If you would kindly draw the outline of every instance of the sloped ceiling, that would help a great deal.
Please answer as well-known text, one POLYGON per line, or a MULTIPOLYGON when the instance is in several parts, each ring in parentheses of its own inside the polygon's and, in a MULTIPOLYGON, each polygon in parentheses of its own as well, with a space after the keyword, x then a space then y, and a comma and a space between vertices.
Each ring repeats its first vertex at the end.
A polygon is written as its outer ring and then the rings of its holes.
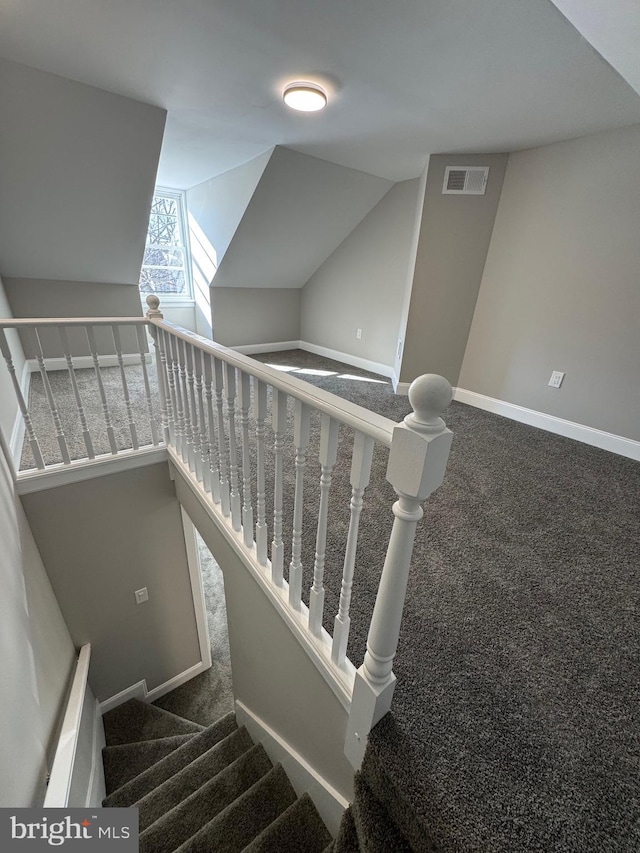
MULTIPOLYGON (((396 181, 420 175, 430 152, 504 152, 540 145, 640 121, 640 102, 636 93, 607 65, 549 0, 404 0, 401 4, 380 0, 51 0, 0 0, 0 56, 167 108, 169 114, 158 182, 185 189, 238 166, 277 144, 339 164, 396 181), (284 83, 309 76, 322 80, 330 94, 329 108, 319 115, 301 116, 286 109, 280 99, 284 83)), ((574 5, 591 5, 595 0, 575 0, 574 5)))
POLYGON ((635 0, 551 0, 559 10, 584 37, 636 92, 640 94, 640 4, 635 0))
POLYGON ((276 147, 212 282, 213 287, 302 288, 315 271, 391 188, 392 182, 308 156, 286 148, 276 147))
POLYGON ((0 58, 0 274, 6 277, 134 284, 138 282, 150 206, 165 120, 164 110, 0 58))

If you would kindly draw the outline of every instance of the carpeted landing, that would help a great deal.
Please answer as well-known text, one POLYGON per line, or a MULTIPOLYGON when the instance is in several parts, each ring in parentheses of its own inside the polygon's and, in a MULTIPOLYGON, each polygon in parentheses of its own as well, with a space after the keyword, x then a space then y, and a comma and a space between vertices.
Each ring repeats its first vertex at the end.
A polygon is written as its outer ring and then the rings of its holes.
MULTIPOLYGON (((138 700, 131 700, 103 716, 107 745, 103 751, 107 796, 103 804, 107 807, 138 807, 140 823, 140 853, 198 853, 203 851, 262 853, 321 853, 334 849, 332 840, 308 795, 297 796, 281 766, 273 766, 262 746, 254 745, 245 728, 239 728, 232 713, 205 727, 138 700)), ((341 853, 358 852, 358 847, 339 847, 341 853)))

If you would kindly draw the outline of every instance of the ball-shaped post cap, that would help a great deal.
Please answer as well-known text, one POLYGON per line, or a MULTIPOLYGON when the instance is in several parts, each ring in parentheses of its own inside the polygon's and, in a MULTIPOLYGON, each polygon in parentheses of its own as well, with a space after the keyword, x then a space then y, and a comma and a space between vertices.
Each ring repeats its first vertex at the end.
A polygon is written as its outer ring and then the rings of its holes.
POLYGON ((426 374, 417 378, 411 383, 408 393, 410 403, 414 411, 405 418, 405 423, 412 428, 424 432, 434 432, 442 429, 446 426, 440 416, 451 403, 453 396, 453 391, 449 382, 442 376, 435 374, 426 374))
POLYGON ((156 311, 159 309, 160 301, 158 296, 154 294, 149 294, 146 298, 146 303, 151 311, 156 311))

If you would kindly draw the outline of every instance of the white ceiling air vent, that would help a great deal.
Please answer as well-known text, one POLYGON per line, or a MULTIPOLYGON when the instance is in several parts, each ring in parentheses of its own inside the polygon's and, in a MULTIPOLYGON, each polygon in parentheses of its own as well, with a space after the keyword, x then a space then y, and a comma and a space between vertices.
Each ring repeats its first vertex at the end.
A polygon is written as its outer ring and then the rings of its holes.
POLYGON ((463 166, 447 166, 445 172, 443 190, 443 194, 484 195, 490 167, 463 166))

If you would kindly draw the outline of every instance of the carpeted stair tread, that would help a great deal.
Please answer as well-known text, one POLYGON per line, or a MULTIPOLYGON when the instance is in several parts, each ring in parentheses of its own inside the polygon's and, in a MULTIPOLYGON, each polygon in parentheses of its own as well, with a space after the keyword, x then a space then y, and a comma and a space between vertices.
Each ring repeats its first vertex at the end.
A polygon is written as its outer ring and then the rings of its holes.
POLYGON ((142 833, 169 810, 176 806, 252 748, 253 744, 246 729, 237 729, 202 755, 198 757, 164 781, 134 803, 139 811, 139 826, 142 833))
POLYGON ((335 842, 333 839, 329 844, 324 850, 323 853, 335 853, 335 842))
POLYGON ((272 764, 262 746, 257 745, 243 754, 223 770, 174 807, 170 809, 144 831, 140 835, 140 853, 169 853, 177 848, 227 807, 272 769, 272 764))
POLYGON ((106 742, 108 746, 144 741, 181 734, 186 734, 202 732, 204 727, 155 706, 143 702, 137 699, 132 699, 106 713, 103 717, 106 742))
POLYGON ((289 807, 244 849, 244 853, 298 853, 302 851, 306 853, 321 853, 331 838, 308 794, 304 794, 289 807))
POLYGON ((183 734, 146 741, 105 747, 102 752, 107 794, 110 794, 163 758, 167 755, 193 738, 194 734, 183 734))
POLYGON ((411 853, 411 848, 383 805, 372 792, 362 774, 357 772, 354 783, 354 799, 351 809, 360 849, 369 853, 386 853, 390 851, 397 853, 411 853))
POLYGON ((360 849, 352 808, 350 805, 343 815, 340 825, 339 831, 333 847, 333 853, 367 853, 360 849))
POLYGON ((156 787, 164 782, 224 739, 231 733, 237 730, 234 713, 229 713, 211 726, 198 733, 186 743, 128 782, 105 799, 103 805, 109 807, 127 807, 132 805, 142 798, 156 787))
POLYGON ((208 853, 214 850, 218 853, 239 853, 260 833, 295 801, 296 795, 281 765, 277 765, 272 770, 177 849, 176 853, 208 853))

